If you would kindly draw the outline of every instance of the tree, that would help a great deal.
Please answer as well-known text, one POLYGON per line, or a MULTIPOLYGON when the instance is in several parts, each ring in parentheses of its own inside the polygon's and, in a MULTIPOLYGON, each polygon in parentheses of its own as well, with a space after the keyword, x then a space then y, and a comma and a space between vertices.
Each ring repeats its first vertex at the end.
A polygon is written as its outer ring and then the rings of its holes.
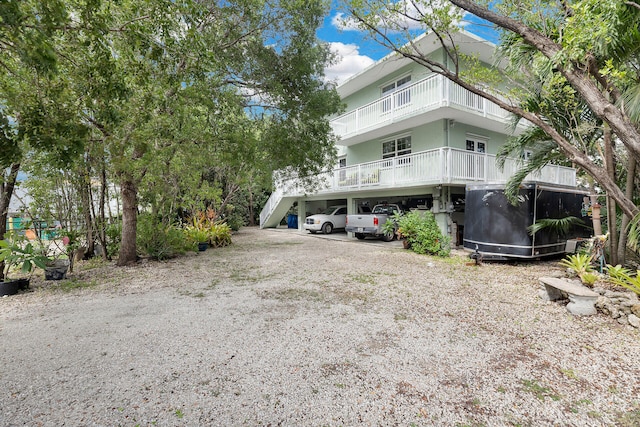
POLYGON ((9 0, 0 4, 0 87, 6 123, 0 124, 6 137, 2 141, 3 170, 27 153, 50 153, 53 169, 74 162, 74 171, 84 177, 79 187, 88 233, 92 222, 100 222, 96 233, 103 238, 106 181, 118 182, 122 204, 122 238, 119 264, 127 264, 136 260, 136 223, 140 202, 168 218, 185 203, 218 203, 222 208, 252 177, 262 183, 274 170, 289 167, 305 176, 320 171, 333 160, 334 150, 327 117, 340 110, 339 96, 321 78, 324 67, 331 58, 328 47, 318 42, 315 33, 328 6, 327 1, 235 0, 230 2, 150 0, 142 3, 134 0, 77 2, 73 0, 9 0), (99 213, 90 213, 92 194, 87 181, 97 178, 102 182, 99 213))
POLYGON ((567 3, 510 1, 495 3, 454 0, 439 2, 415 0, 395 3, 372 0, 347 2, 352 17, 378 41, 404 56, 451 80, 468 90, 489 100, 540 128, 570 162, 580 167, 596 180, 627 216, 633 217, 639 209, 608 172, 605 165, 597 161, 577 145, 578 140, 569 138, 555 127, 552 118, 531 110, 521 101, 532 95, 529 77, 534 75, 541 86, 533 85, 533 90, 555 87, 570 88, 592 114, 608 126, 635 161, 640 160, 640 133, 633 116, 624 105, 625 100, 638 108, 633 96, 640 87, 635 69, 640 35, 637 31, 640 11, 636 4, 628 2, 587 0, 567 3), (465 12, 494 24, 501 35, 500 48, 510 63, 510 74, 488 76, 477 69, 470 73, 463 72, 459 66, 464 61, 474 60, 462 55, 453 41, 452 34, 458 30, 465 12), (420 53, 412 43, 404 44, 415 35, 408 30, 416 25, 436 34, 453 66, 438 62, 420 53), (508 82, 511 91, 502 93, 486 90, 481 83, 487 82, 479 76, 508 82))

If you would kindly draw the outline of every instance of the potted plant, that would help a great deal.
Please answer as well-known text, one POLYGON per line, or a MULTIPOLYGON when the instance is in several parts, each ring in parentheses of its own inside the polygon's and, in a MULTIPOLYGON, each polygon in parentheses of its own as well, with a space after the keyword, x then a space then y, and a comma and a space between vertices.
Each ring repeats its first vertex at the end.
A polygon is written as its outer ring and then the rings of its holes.
POLYGON ((23 236, 15 232, 10 232, 5 235, 5 239, 0 241, 0 262, 4 262, 5 266, 3 274, 4 281, 0 282, 0 296, 11 295, 29 287, 29 279, 35 267, 46 268, 47 258, 38 247, 37 248, 23 236), (25 279, 24 277, 11 280, 8 279, 9 273, 18 267, 21 272, 28 275, 25 279))
POLYGON ((48 260, 44 270, 45 280, 61 280, 66 278, 67 271, 73 271, 73 262, 76 250, 80 248, 80 232, 73 230, 59 230, 56 237, 61 238, 54 240, 54 244, 49 246, 48 260))
POLYGON ((208 231, 202 228, 194 227, 190 227, 186 229, 187 237, 192 241, 194 245, 197 245, 199 251, 204 251, 208 248, 209 244, 209 240, 210 240, 208 231))

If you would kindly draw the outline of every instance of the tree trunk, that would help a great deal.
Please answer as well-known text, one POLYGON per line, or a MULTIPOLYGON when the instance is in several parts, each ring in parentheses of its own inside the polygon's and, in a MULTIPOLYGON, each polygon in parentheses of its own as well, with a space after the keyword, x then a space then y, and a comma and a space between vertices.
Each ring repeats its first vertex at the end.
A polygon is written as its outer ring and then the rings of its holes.
MULTIPOLYGON (((609 237, 608 236, 609 258, 609 262, 613 265, 618 265, 617 248, 618 244, 617 221, 617 217, 616 204, 614 199, 607 195, 606 201, 607 205, 607 218, 609 237)), ((616 180, 615 174, 614 153, 614 143, 612 137, 612 133, 609 127, 605 123, 604 130, 604 153, 605 167, 611 180, 615 182, 616 180)))
MULTIPOLYGON (((626 264, 626 250, 628 234, 627 229, 631 220, 630 216, 626 214, 623 214, 620 229, 621 231, 617 249, 618 263, 622 264, 626 264)), ((635 179, 637 164, 636 160, 631 156, 629 155, 627 167, 627 175, 625 193, 630 200, 633 196, 635 179)))
POLYGON ((94 250, 93 221, 92 217, 90 185, 90 178, 87 170, 83 170, 79 188, 83 212, 84 222, 86 229, 86 234, 87 246, 83 258, 86 259, 93 256, 94 250))
POLYGON ((100 198, 99 217, 98 238, 100 243, 102 247, 102 256, 104 260, 109 260, 106 248, 106 226, 105 205, 107 198, 107 188, 108 184, 106 174, 106 169, 103 156, 101 164, 101 181, 100 198))
MULTIPOLYGON (((7 222, 10 204, 17 180, 17 176, 20 168, 20 163, 13 163, 10 168, 9 173, 0 183, 0 238, 4 238, 7 227, 7 222)), ((0 264, 0 281, 4 279, 4 270, 5 264, 3 260, 0 264)))
POLYGON ((116 263, 120 266, 129 265, 137 261, 137 247, 136 243, 137 225, 137 210, 138 206, 137 199, 137 186, 133 179, 129 178, 124 178, 121 183, 122 211, 122 228, 121 243, 118 262, 116 263))
POLYGON ((255 226, 254 214, 253 193, 253 189, 249 188, 249 201, 248 205, 249 215, 249 226, 255 226))

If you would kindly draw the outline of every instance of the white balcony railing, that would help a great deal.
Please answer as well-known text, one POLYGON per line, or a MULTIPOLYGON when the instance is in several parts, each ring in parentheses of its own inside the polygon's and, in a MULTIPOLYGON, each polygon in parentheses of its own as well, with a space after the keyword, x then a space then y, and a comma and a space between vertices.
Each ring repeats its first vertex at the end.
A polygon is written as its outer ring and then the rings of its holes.
MULTIPOLYGON (((335 169, 318 176, 317 181, 322 183, 316 193, 338 193, 370 188, 399 188, 423 185, 450 184, 462 184, 478 182, 497 183, 505 183, 519 167, 519 160, 507 159, 501 171, 496 165, 496 156, 493 155, 443 147, 438 149, 335 169)), ((567 186, 576 186, 576 169, 560 166, 548 165, 538 172, 527 177, 528 180, 567 186)), ((288 181, 285 190, 284 183, 275 190, 283 193, 278 197, 304 195, 304 189, 288 181)))
MULTIPOLYGON (((442 147, 438 149, 335 169, 316 176, 315 182, 319 184, 313 194, 332 196, 358 191, 394 188, 400 189, 418 186, 446 184, 463 185, 469 183, 505 183, 521 165, 519 160, 507 159, 501 171, 496 165, 496 156, 492 155, 451 148, 442 147)), ((309 193, 297 179, 276 179, 276 189, 267 202, 260 216, 261 225, 266 224, 269 218, 284 197, 298 197, 309 193)), ((572 187, 576 187, 576 170, 568 167, 549 165, 537 172, 528 176, 525 180, 572 187)))
POLYGON ((509 113, 496 105, 438 75, 434 75, 419 81, 409 86, 366 105, 346 113, 334 119, 330 122, 335 135, 343 139, 354 136, 363 132, 379 128, 398 120, 446 106, 455 106, 483 116, 506 122, 509 113))

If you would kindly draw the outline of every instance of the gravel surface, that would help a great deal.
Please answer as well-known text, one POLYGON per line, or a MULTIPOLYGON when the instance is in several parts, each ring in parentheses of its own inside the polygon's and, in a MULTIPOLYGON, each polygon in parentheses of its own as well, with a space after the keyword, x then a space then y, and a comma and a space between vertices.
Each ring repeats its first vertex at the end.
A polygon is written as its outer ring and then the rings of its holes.
POLYGON ((234 245, 161 263, 148 262, 129 268, 84 265, 65 282, 33 282, 33 292, 0 299, 0 425, 57 426, 239 426, 361 426, 556 426, 640 426, 640 332, 605 316, 572 317, 561 303, 542 301, 538 296, 538 276, 563 274, 555 262, 467 265, 468 259, 459 255, 445 260, 417 255, 398 247, 398 242, 334 240, 287 230, 260 230, 247 228, 234 236, 234 245))

